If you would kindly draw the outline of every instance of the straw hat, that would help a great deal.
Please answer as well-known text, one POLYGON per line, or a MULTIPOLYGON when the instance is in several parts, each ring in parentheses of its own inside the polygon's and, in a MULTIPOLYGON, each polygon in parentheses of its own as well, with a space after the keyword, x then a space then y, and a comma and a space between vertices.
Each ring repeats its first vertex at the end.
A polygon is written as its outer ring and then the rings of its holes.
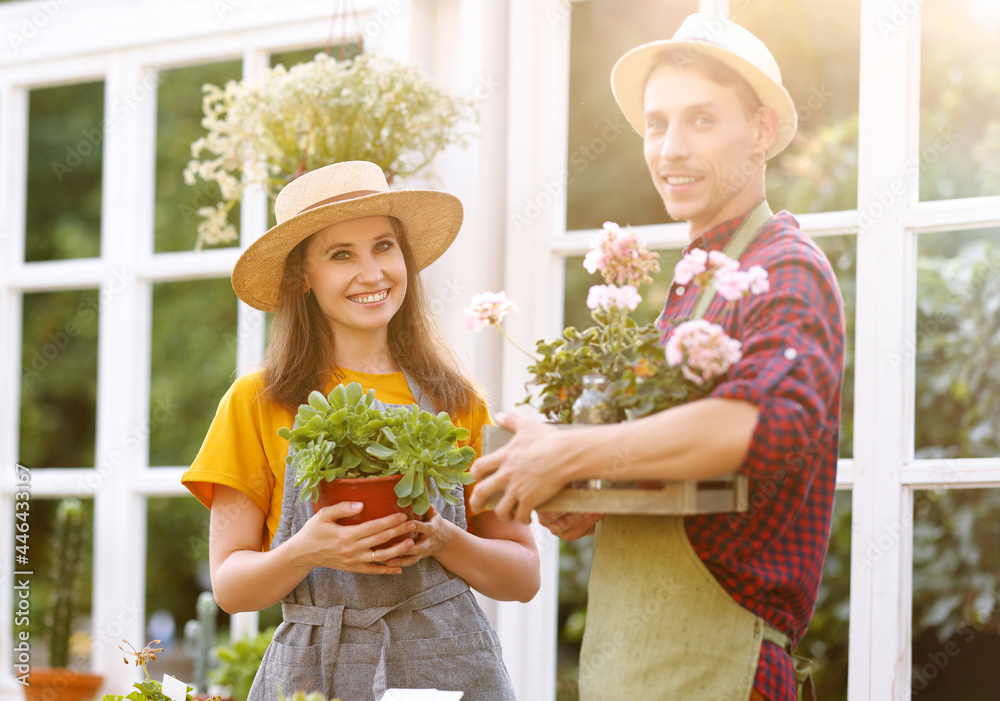
POLYGON ((650 72, 664 50, 676 51, 676 65, 683 66, 685 57, 694 60, 700 55, 710 56, 733 69, 749 83, 763 105, 773 108, 778 116, 778 126, 775 142, 765 155, 769 159, 784 149, 794 136, 797 126, 797 113, 792 99, 783 86, 780 70, 773 56, 762 41, 741 26, 721 17, 704 14, 693 14, 686 18, 671 40, 660 40, 638 46, 622 56, 612 70, 611 81, 614 96, 629 123, 640 135, 644 133, 644 98, 645 86, 650 72))
POLYGON ((275 203, 276 225, 245 250, 236 263, 232 275, 234 292, 247 304, 263 311, 274 311, 287 256, 296 245, 321 229, 347 220, 379 215, 394 217, 401 222, 420 271, 443 254, 459 232, 463 218, 463 207, 459 199, 448 193, 430 190, 408 190, 390 191, 382 169, 376 164, 364 161, 349 161, 330 165, 305 173, 284 187, 277 196, 275 203))

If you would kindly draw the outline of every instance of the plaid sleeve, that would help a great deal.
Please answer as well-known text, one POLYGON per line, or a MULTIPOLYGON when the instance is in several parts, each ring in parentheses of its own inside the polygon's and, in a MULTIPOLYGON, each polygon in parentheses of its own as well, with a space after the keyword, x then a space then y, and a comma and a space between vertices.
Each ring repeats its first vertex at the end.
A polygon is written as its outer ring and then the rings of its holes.
POLYGON ((768 268, 770 292, 746 298, 739 307, 737 324, 742 330, 742 359, 711 396, 747 401, 759 409, 758 422, 741 472, 752 479, 771 479, 779 469, 800 467, 828 441, 837 435, 839 416, 829 416, 841 377, 843 315, 841 298, 833 282, 824 276, 808 255, 788 256, 768 268))

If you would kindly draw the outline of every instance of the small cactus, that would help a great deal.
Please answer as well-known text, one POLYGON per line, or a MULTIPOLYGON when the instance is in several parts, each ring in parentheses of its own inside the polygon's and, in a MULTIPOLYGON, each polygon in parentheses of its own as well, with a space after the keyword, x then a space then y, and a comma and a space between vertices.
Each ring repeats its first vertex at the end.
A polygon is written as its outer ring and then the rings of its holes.
POLYGON ((59 502, 56 517, 56 533, 51 574, 53 586, 50 609, 46 621, 50 667, 65 668, 69 666, 69 641, 76 612, 78 582, 83 562, 83 544, 87 522, 86 515, 82 502, 75 498, 65 498, 59 502))

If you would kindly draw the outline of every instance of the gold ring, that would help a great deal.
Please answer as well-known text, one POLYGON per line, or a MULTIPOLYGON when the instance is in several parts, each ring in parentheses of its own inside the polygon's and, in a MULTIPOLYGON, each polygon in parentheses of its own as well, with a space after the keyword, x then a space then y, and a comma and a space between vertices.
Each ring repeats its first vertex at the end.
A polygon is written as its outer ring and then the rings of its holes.
POLYGON ((373 550, 371 554, 371 560, 372 564, 376 564, 376 554, 374 550, 373 550))

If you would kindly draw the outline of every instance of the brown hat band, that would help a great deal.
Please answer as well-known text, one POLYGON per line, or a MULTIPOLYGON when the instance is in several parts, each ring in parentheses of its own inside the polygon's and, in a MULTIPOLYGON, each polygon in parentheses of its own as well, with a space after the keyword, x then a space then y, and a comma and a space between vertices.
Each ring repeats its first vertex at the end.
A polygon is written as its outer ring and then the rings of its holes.
POLYGON ((364 196, 375 194, 384 194, 377 190, 359 190, 341 194, 325 199, 312 204, 300 210, 299 214, 329 204, 345 200, 358 198, 364 196))

